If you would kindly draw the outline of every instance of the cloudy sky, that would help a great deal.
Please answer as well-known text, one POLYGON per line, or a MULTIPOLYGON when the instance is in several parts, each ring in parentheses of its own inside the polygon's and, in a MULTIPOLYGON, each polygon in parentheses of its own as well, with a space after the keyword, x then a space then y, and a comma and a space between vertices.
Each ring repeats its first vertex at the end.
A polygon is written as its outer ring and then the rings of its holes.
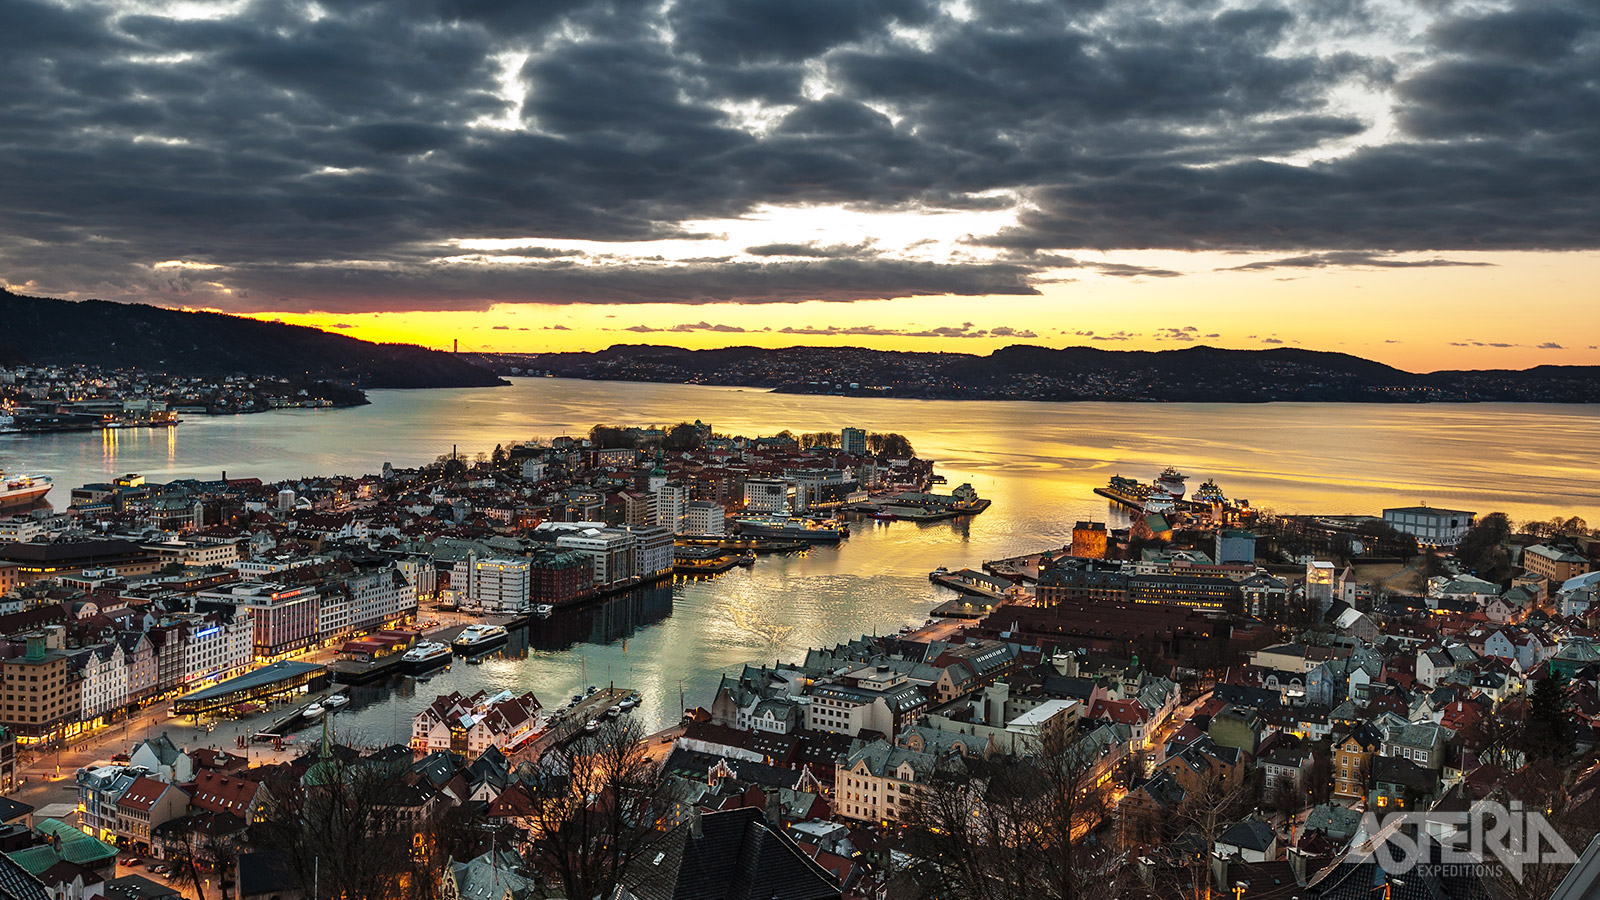
POLYGON ((638 341, 696 346, 816 343, 982 352, 1013 342, 1119 347, 1295 345, 1352 352, 1415 369, 1600 362, 1600 11, 1592 1, 1357 0, 1275 3, 1192 0, 806 0, 443 0, 168 2, 8 0, 0 6, 0 282, 22 294, 151 302, 303 322, 375 339, 494 349, 587 349, 638 341))

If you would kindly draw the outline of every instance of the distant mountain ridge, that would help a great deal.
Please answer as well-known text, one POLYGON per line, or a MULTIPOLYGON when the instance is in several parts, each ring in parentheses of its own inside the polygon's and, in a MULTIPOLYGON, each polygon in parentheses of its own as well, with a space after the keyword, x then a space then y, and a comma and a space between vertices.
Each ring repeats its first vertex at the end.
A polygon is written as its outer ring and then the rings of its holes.
POLYGON ((154 306, 93 300, 71 301, 23 296, 0 290, 0 363, 87 364, 186 375, 217 375, 233 373, 316 378, 351 382, 365 388, 415 388, 492 386, 506 383, 490 370, 464 357, 413 345, 373 343, 312 328, 204 312, 177 311, 154 306))
POLYGON ((1189 402, 1600 402, 1600 366, 1540 366, 1525 370, 1456 370, 1416 374, 1349 354, 1284 347, 1259 350, 1235 350, 1202 346, 1157 351, 1011 345, 987 355, 873 350, 853 347, 731 348, 697 350, 655 345, 615 345, 600 352, 480 355, 503 375, 529 371, 565 377, 748 386, 790 393, 855 394, 929 399, 1090 400, 1189 402))

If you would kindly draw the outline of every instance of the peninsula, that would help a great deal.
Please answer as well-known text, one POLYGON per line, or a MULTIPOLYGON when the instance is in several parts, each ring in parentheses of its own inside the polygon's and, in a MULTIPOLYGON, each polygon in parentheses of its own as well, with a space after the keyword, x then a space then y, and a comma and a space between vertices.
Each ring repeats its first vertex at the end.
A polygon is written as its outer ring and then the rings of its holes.
POLYGON ((732 348, 697 350, 652 345, 615 345, 602 351, 535 354, 481 354, 473 357, 503 375, 535 374, 574 378, 760 387, 783 393, 897 397, 918 399, 1176 402, 1539 402, 1600 403, 1600 366, 1541 366, 1523 370, 1461 370, 1413 373, 1351 355, 1283 347, 1264 350, 1233 350, 1202 346, 1166 351, 1117 351, 1086 347, 1056 349, 1027 345, 1008 346, 988 355, 873 350, 855 347, 732 348))

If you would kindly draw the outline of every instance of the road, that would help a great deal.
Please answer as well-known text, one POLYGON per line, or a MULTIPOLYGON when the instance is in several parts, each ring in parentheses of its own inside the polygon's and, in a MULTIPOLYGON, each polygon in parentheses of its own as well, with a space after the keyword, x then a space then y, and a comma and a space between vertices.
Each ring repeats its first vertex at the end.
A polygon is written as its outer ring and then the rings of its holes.
MULTIPOLYGON (((160 700, 120 723, 102 728, 60 749, 43 753, 21 753, 18 773, 19 787, 6 796, 36 807, 76 800, 75 776, 78 769, 98 763, 108 763, 113 755, 130 751, 134 744, 165 732, 176 745, 189 750, 210 748, 247 755, 252 765, 286 761, 303 752, 300 745, 289 744, 283 751, 274 751, 267 745, 248 745, 242 752, 237 745, 238 737, 256 733, 293 707, 336 692, 343 686, 335 685, 314 694, 294 694, 285 702, 275 703, 262 713, 237 719, 206 723, 197 728, 190 717, 171 718, 166 715, 170 700, 160 700)), ((430 636, 479 620, 467 614, 429 609, 424 611, 423 631, 430 636)), ((293 658, 300 661, 326 664, 334 659, 338 648, 321 648, 293 658)))

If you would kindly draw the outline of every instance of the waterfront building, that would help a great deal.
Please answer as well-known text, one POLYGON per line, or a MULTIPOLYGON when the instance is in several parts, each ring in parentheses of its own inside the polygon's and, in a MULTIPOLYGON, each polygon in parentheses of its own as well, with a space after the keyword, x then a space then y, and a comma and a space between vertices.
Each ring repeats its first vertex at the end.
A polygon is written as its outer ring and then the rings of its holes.
POLYGON ((688 506, 684 521, 683 534, 695 536, 723 536, 726 532, 726 511, 720 504, 708 501, 693 501, 688 506))
POLYGON ((491 748, 514 751, 543 730, 544 721, 540 715, 541 704, 532 692, 517 696, 507 689, 492 695, 484 690, 468 697, 456 692, 440 696, 414 717, 410 747, 418 756, 438 751, 463 754, 474 759, 491 748))
POLYGON ((1097 561, 1080 561, 1073 559, 1058 559, 1047 565, 1041 572, 1035 590, 1037 607, 1051 607, 1065 601, 1088 600, 1124 602, 1127 598, 1129 577, 1120 564, 1097 561))
POLYGON ((674 564, 674 532, 664 525, 650 526, 630 526, 625 530, 634 537, 633 557, 634 561, 633 577, 642 580, 654 579, 671 572, 674 564))
POLYGON ((573 551, 535 550, 530 557, 530 603, 558 605, 574 602, 590 595, 594 589, 594 567, 588 555, 573 551))
POLYGON ((70 721, 76 721, 81 711, 81 682, 72 676, 68 657, 57 649, 47 649, 45 634, 37 633, 26 636, 26 649, 23 656, 0 661, 0 674, 3 678, 3 708, 0 712, 0 724, 16 734, 21 743, 36 743, 59 732, 70 721))
POLYGON ((326 642, 352 632, 366 631, 400 623, 414 616, 418 607, 416 588, 394 565, 390 564, 343 577, 326 585, 323 594, 324 622, 320 622, 319 641, 326 642))
POLYGON ((633 578, 634 566, 633 554, 635 542, 633 536, 625 531, 618 531, 596 527, 588 527, 581 531, 562 534, 555 541, 557 547, 583 554, 589 558, 593 569, 593 584, 597 590, 608 590, 633 578))
POLYGON ((1454 547, 1475 523, 1475 512, 1421 506, 1383 509, 1382 516, 1384 522, 1397 530, 1415 537, 1420 546, 1445 548, 1454 547))
POLYGON ((867 435, 864 429, 849 427, 844 427, 841 431, 841 450, 845 455, 862 456, 867 455, 867 435))
POLYGON ((1108 533, 1105 523, 1097 522, 1079 521, 1074 525, 1070 555, 1074 557, 1090 559, 1105 559, 1108 543, 1108 533))
POLYGON ((748 478, 744 484, 744 504, 747 512, 754 514, 784 516, 790 515, 796 510, 796 489, 794 484, 783 478, 748 478))
POLYGON ((465 597, 465 605, 488 614, 515 614, 528 610, 531 585, 531 562, 525 558, 494 558, 474 561, 471 593, 465 597))
POLYGON ((225 608, 231 611, 246 610, 252 623, 253 653, 257 659, 270 659, 309 647, 316 643, 322 599, 315 586, 304 585, 291 587, 271 582, 254 582, 233 585, 220 590, 199 592, 196 596, 198 608, 225 608))

